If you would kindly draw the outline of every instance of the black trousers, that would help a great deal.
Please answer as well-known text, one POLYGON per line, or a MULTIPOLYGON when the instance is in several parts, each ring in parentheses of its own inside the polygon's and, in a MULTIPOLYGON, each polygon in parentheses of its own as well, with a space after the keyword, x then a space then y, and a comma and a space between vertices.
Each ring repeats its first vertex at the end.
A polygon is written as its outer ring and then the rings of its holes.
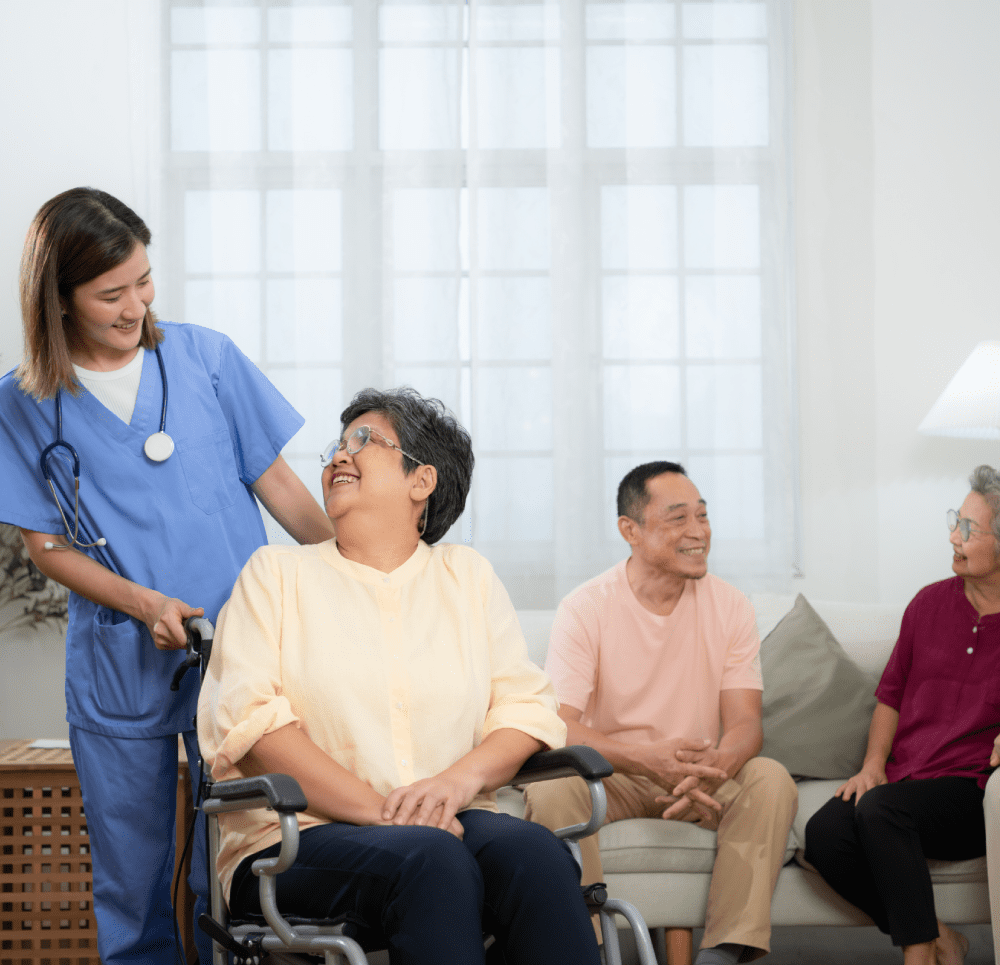
POLYGON ((833 798, 809 819, 806 830, 806 858, 837 893, 868 914, 882 931, 890 935, 895 945, 902 946, 932 941, 939 935, 927 858, 965 860, 986 854, 983 795, 974 778, 944 777, 924 780, 906 780, 875 787, 864 794, 859 803, 833 798))
MULTIPOLYGON (((335 823, 314 826, 301 832, 298 856, 292 867, 278 877, 277 900, 279 910, 299 916, 333 918, 345 913, 376 946, 387 946, 392 965, 484 965, 483 930, 496 936, 490 959, 513 965, 599 965, 597 941, 580 888, 579 871, 567 847, 547 829, 506 815, 470 808, 457 816, 466 831, 462 840, 438 828, 384 826, 364 827, 335 823)), ((277 845, 242 861, 232 878, 231 899, 232 914, 259 913, 258 882, 250 869, 254 859, 277 854, 277 845)))

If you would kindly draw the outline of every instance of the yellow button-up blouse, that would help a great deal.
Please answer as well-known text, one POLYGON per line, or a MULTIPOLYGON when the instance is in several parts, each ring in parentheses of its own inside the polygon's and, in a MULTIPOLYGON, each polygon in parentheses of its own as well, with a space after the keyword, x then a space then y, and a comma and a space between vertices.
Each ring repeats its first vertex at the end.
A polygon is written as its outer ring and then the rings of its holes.
MULTIPOLYGON (((382 794, 444 770, 499 728, 516 728, 552 747, 564 746, 566 733, 549 678, 531 662, 511 601, 486 559, 468 547, 444 544, 432 548, 421 542, 412 557, 389 575, 343 558, 333 541, 313 546, 269 546, 258 549, 243 570, 218 621, 212 657, 197 706, 200 749, 216 781, 241 777, 240 761, 261 736, 294 722, 326 753, 382 794)), ((239 861, 281 839, 272 811, 220 815, 219 870, 227 893, 239 861)), ((470 806, 496 810, 494 794, 480 794, 470 806)), ((300 828, 321 823, 321 819, 300 813, 300 828)))

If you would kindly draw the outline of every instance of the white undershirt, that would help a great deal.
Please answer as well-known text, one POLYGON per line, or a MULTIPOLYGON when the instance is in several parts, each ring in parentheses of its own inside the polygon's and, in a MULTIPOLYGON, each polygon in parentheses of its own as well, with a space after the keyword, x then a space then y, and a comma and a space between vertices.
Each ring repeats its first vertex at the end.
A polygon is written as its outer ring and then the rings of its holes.
POLYGON ((136 402, 143 367, 144 349, 140 346, 134 359, 122 368, 111 371, 92 371, 73 364, 74 371, 81 384, 107 408, 124 422, 130 424, 136 402))

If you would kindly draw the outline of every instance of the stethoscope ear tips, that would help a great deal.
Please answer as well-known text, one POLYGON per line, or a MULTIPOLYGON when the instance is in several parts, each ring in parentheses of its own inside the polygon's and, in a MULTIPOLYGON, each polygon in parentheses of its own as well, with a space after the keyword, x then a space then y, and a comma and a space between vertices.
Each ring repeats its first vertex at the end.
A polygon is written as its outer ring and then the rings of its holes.
MULTIPOLYGON (((68 549, 72 548, 72 544, 56 544, 50 541, 45 541, 43 545, 45 550, 62 549, 68 549)), ((107 545, 107 540, 102 537, 92 544, 87 544, 84 548, 88 546, 98 546, 102 547, 107 545)))

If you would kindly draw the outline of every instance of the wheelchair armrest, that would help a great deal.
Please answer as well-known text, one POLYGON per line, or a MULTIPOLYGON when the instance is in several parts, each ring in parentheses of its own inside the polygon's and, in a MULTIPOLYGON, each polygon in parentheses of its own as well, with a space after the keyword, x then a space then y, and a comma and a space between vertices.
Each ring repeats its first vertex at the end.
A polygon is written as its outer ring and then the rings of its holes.
POLYGON ((217 813, 225 811, 246 810, 263 807, 270 808, 282 814, 290 814, 307 810, 307 801, 297 781, 289 775, 277 773, 214 783, 208 788, 203 807, 207 813, 217 813))
POLYGON ((613 767, 601 754, 592 748, 580 745, 573 745, 561 749, 538 752, 530 757, 509 783, 515 785, 520 785, 568 777, 578 776, 586 782, 591 798, 591 815, 589 821, 556 830, 555 835, 573 842, 593 834, 604 824, 606 813, 606 794, 602 779, 613 774, 613 767))
POLYGON ((306 810, 308 804, 299 784, 293 777, 278 772, 259 776, 214 783, 207 788, 201 809, 209 816, 225 812, 269 808, 278 813, 281 832, 281 843, 278 855, 268 858, 259 858, 252 863, 252 872, 259 877, 259 893, 261 908, 267 922, 284 943, 292 944, 296 937, 295 929, 281 916, 277 908, 275 877, 293 865, 299 845, 299 831, 296 813, 306 810))
POLYGON ((592 748, 581 745, 573 745, 561 749, 541 751, 529 757, 509 783, 515 785, 551 780, 566 777, 579 776, 586 780, 598 780, 613 774, 613 768, 601 754, 592 748))

